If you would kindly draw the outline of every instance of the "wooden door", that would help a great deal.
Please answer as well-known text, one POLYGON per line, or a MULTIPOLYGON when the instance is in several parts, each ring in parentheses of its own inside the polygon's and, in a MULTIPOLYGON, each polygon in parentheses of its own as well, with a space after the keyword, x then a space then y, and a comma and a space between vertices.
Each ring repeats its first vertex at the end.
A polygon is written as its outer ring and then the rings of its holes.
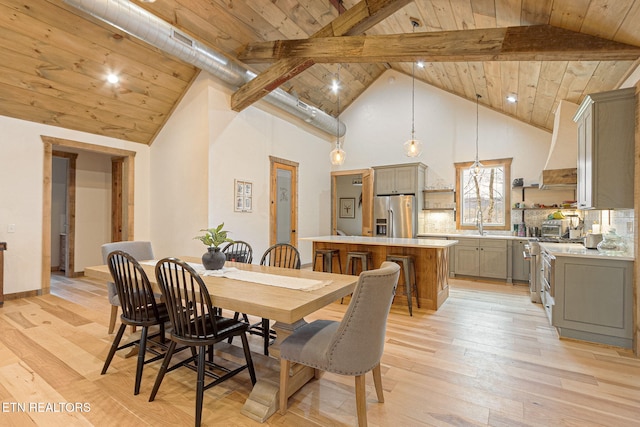
POLYGON ((272 157, 270 157, 271 164, 270 173, 270 244, 283 243, 289 243, 297 248, 297 198, 298 176, 298 163, 272 157))
POLYGON ((369 169, 362 172, 362 236, 373 236, 373 174, 371 169, 369 169))

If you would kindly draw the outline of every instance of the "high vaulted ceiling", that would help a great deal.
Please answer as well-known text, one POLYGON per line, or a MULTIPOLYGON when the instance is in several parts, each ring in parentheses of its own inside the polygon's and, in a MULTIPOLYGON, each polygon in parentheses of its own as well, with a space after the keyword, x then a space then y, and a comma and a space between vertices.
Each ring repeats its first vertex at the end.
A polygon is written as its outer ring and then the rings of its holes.
MULTIPOLYGON (((152 142, 198 72, 196 68, 72 7, 60 0, 0 0, 0 114, 7 116, 148 144, 152 142), (106 84, 105 77, 111 71, 120 73, 121 79, 117 85, 106 84)), ((589 60, 503 60, 428 62, 424 68, 415 68, 415 78, 474 102, 478 93, 482 104, 534 126, 551 130, 558 101, 565 99, 579 104, 586 94, 615 89, 638 64, 637 59, 612 60, 605 57, 589 60), (506 96, 516 94, 518 103, 507 103, 506 96)), ((640 0, 399 0, 400 9, 364 31, 353 32, 369 36, 546 25, 640 47, 640 0), (411 18, 422 24, 414 29, 411 18)), ((338 17, 337 0, 157 0, 153 3, 134 2, 197 40, 234 59, 250 44, 267 41, 305 39, 317 33, 338 17)), ((279 86, 304 101, 332 115, 336 114, 336 97, 330 87, 338 65, 319 61, 279 86)), ((343 110, 388 68, 411 75, 413 62, 389 62, 385 59, 380 62, 346 62, 342 64, 340 105, 343 110)), ((269 63, 241 64, 259 74, 269 68, 269 63)), ((342 18, 361 0, 344 0, 342 18)), ((365 0, 370 7, 392 1, 365 0)))

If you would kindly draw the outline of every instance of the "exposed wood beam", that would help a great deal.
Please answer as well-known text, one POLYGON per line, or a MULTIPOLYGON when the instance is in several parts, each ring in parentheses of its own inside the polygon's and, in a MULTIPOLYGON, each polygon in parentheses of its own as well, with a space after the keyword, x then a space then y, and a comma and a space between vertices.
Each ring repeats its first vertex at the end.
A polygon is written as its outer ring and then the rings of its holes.
MULTIPOLYGON (((359 35, 414 0, 362 0, 311 36, 311 38, 322 38, 359 35)), ((288 80, 299 74, 314 64, 314 60, 307 58, 281 58, 266 70, 238 89, 231 97, 231 108, 236 111, 240 111, 252 104, 288 80)))
POLYGON ((640 56, 640 47, 621 43, 548 25, 530 26, 403 34, 320 38, 251 43, 239 54, 239 59, 245 62, 262 62, 282 59, 312 60, 316 63, 355 62, 367 63, 376 62, 408 62, 421 60, 431 62, 498 61, 592 61, 634 60, 640 56))

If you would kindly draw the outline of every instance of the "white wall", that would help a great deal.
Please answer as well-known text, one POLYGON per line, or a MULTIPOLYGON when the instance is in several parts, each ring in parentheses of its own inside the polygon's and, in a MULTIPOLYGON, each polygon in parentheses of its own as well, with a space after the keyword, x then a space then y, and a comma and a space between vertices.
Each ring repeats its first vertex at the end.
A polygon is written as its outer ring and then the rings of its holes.
MULTIPOLYGON (((10 294, 41 289, 41 279, 43 196, 43 148, 42 135, 78 141, 93 144, 136 151, 135 166, 135 237, 141 239, 149 239, 149 148, 144 145, 116 139, 0 116, 0 207, 0 241, 6 241, 8 246, 4 254, 4 294, 10 294), (16 233, 7 233, 8 224, 16 224, 16 233)), ((96 265, 103 263, 98 247, 92 254, 87 253, 87 258, 79 261, 96 265)))
MULTIPOLYGON (((254 263, 258 262, 261 255, 269 245, 269 191, 270 155, 299 163, 298 213, 298 237, 330 233, 330 183, 328 154, 331 146, 322 139, 283 119, 254 106, 239 113, 230 110, 230 91, 205 72, 202 71, 151 148, 153 209, 152 222, 154 251, 157 256, 203 255, 205 248, 199 241, 193 239, 201 228, 213 227, 224 221, 232 239, 249 241, 254 250, 254 263), (253 182, 253 211, 249 213, 234 212, 234 179, 253 182)), ((300 241, 298 245, 304 263, 311 262, 311 243, 300 241)))
MULTIPOLYGON (((445 184, 453 184, 455 176, 454 162, 473 161, 475 156, 476 128, 476 104, 416 80, 415 87, 415 137, 423 142, 423 153, 418 159, 405 157, 401 145, 411 137, 411 77, 389 69, 378 79, 352 104, 347 108, 341 117, 347 125, 347 131, 343 147, 347 153, 345 163, 336 169, 347 170, 387 164, 396 164, 420 161, 428 166, 428 180, 442 179, 445 184)), ((512 177, 523 177, 526 183, 537 182, 550 147, 551 133, 528 125, 482 106, 479 107, 479 160, 513 157, 512 177)))

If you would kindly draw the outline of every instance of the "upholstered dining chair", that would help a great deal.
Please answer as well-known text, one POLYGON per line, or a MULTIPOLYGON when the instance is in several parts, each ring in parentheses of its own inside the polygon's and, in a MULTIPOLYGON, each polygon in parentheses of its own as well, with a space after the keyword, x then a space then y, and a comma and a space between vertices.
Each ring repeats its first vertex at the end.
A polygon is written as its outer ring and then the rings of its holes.
MULTIPOLYGON (((116 242, 104 244, 101 247, 103 262, 107 264, 109 254, 114 251, 119 250, 126 252, 138 261, 151 260, 154 258, 151 242, 145 241, 122 241, 120 242, 116 242)), ((111 305, 111 310, 108 333, 112 334, 114 330, 118 313, 118 307, 120 307, 120 303, 114 282, 108 282, 107 285, 108 295, 108 299, 111 305)))
POLYGON ((122 310, 121 324, 113 341, 101 373, 102 375, 106 373, 116 351, 136 345, 139 345, 134 390, 135 395, 139 394, 144 364, 150 363, 164 357, 164 351, 168 348, 165 344, 165 323, 170 320, 164 303, 157 303, 146 273, 133 256, 120 250, 110 252, 107 261, 110 272, 112 276, 122 310), (141 335, 139 339, 120 346, 120 342, 127 325, 141 327, 141 335), (159 326, 159 332, 149 335, 150 326, 159 326), (145 360, 147 351, 155 355, 152 359, 145 360), (148 347, 147 343, 158 337, 153 346, 148 347))
MULTIPOLYGON (((287 243, 277 243, 266 250, 261 258, 260 265, 271 266, 294 269, 300 269, 301 265, 300 256, 299 252, 295 246, 287 243)), ((262 318, 260 322, 251 325, 249 329, 249 333, 263 337, 263 353, 268 356, 269 353, 268 347, 276 338, 276 332, 270 328, 270 321, 266 318, 262 318)))
POLYGON ((341 322, 325 320, 317 320, 296 330, 280 344, 280 413, 284 415, 287 410, 287 392, 291 363, 294 362, 320 370, 343 375, 355 376, 355 389, 358 426, 367 426, 365 384, 365 373, 372 371, 378 402, 384 402, 380 366, 380 360, 383 352, 387 317, 395 292, 401 268, 397 264, 385 261, 378 270, 363 271, 360 275, 349 305, 341 322))
POLYGON ((157 263, 155 270, 156 278, 166 304, 172 327, 170 334, 171 341, 166 355, 158 373, 149 401, 153 402, 166 373, 183 365, 197 371, 195 421, 196 427, 201 424, 204 391, 236 375, 245 369, 248 369, 252 385, 257 382, 246 333, 248 327, 246 323, 217 315, 217 311, 213 304, 207 288, 201 277, 186 262, 173 258, 164 258, 157 263), (234 336, 240 336, 245 356, 245 364, 240 366, 234 362, 235 370, 213 361, 213 352, 209 351, 210 361, 205 358, 208 349, 215 344, 234 336), (177 345, 192 347, 192 356, 168 368, 177 345), (214 379, 205 385, 205 375, 214 379))

